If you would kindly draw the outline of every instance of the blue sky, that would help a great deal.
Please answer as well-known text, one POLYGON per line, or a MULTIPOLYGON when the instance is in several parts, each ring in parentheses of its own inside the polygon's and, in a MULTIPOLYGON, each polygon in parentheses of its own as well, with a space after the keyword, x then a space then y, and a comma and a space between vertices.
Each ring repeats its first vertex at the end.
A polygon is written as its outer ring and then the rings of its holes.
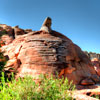
POLYGON ((0 0, 0 23, 5 24, 12 26, 18 25, 22 28, 27 29, 25 28, 30 28, 34 30, 39 30, 44 20, 47 16, 50 16, 52 19, 52 29, 57 31, 65 35, 71 39, 74 43, 81 47, 82 50, 92 51, 93 52, 100 53, 100 0, 0 0))

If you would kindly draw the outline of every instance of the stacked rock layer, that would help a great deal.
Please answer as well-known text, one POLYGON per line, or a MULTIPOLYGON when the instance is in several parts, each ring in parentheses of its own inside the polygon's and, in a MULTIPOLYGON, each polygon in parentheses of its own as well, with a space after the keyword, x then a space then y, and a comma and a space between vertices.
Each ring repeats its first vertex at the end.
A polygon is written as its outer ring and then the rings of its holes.
MULTIPOLYGON (((68 77, 69 81, 73 80, 73 83, 76 84, 88 85, 98 83, 100 79, 93 67, 90 60, 86 54, 75 44, 68 38, 60 33, 55 31, 51 31, 50 33, 44 30, 36 31, 37 32, 30 31, 30 30, 26 32, 26 30, 18 29, 18 27, 13 28, 9 26, 12 31, 13 29, 12 33, 8 33, 5 35, 0 36, 3 42, 4 40, 5 44, 1 49, 4 53, 5 56, 8 56, 9 59, 5 67, 6 67, 5 70, 7 70, 12 71, 12 67, 14 72, 16 73, 16 78, 19 77, 23 77, 27 74, 37 78, 41 74, 56 74, 56 71, 59 75, 59 77, 63 77, 61 76, 68 77), (5 40, 4 36, 8 36, 8 39, 5 40), (11 40, 10 42, 7 40, 9 39, 11 40)), ((0 35, 4 30, 7 32, 6 28, 4 29, 5 28, 1 25, 0 35)))

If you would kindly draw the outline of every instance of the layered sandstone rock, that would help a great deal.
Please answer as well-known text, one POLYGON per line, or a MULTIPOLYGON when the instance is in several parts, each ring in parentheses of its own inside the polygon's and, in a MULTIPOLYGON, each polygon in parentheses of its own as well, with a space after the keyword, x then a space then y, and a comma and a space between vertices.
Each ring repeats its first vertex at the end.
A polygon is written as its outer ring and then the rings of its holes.
POLYGON ((12 27, 5 24, 0 24, 0 34, 5 34, 10 35, 8 36, 13 36, 13 28, 12 27), (2 32, 3 33, 1 33, 1 32, 2 32))
POLYGON ((99 53, 87 52, 85 50, 85 54, 91 59, 92 65, 93 65, 96 72, 100 77, 100 54, 99 53))
POLYGON ((91 61, 97 74, 100 76, 100 60, 96 59, 98 58, 93 58, 95 59, 91 59, 93 60, 91 61))
MULTIPOLYGON (((6 66, 5 70, 11 70, 13 67, 13 71, 16 73, 16 77, 23 77, 27 74, 37 78, 41 74, 53 74, 55 75, 57 71, 59 75, 59 77, 63 77, 61 76, 68 77, 69 81, 73 80, 73 83, 76 84, 83 84, 88 85, 93 83, 94 84, 98 82, 99 82, 100 79, 93 67, 90 60, 86 54, 75 44, 68 38, 60 33, 52 30, 51 29, 50 18, 47 25, 45 22, 42 27, 40 31, 32 32, 25 34, 19 28, 20 32, 20 36, 15 37, 15 39, 8 45, 6 45, 1 48, 5 53, 3 53, 9 57, 9 60, 6 66)), ((15 29, 14 32, 16 32, 15 29)), ((14 33, 15 35, 17 34, 15 33, 14 33)))
POLYGON ((100 60, 100 54, 98 53, 89 52, 85 51, 85 53, 91 60, 95 58, 98 58, 96 59, 100 60))

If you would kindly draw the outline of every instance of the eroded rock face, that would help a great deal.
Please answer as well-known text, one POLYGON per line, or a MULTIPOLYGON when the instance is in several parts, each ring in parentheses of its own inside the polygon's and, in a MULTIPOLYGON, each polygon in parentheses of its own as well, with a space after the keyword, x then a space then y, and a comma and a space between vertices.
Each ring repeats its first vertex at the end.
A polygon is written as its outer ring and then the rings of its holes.
POLYGON ((5 25, 7 24, 0 24, 0 40, 1 38, 2 42, 3 40, 6 45, 10 44, 13 40, 14 39, 13 34, 13 28, 10 26, 5 25))
POLYGON ((9 44, 13 41, 13 38, 11 36, 7 35, 3 35, 1 38, 7 46, 9 44))
POLYGON ((34 77, 39 78, 37 77, 41 74, 53 74, 55 75, 57 71, 59 75, 59 77, 63 77, 61 76, 68 77, 69 81, 73 80, 73 83, 76 84, 80 84, 84 85, 84 83, 88 85, 94 83, 92 84, 99 82, 99 77, 93 67, 90 60, 86 54, 76 45, 68 38, 60 33, 52 30, 50 33, 44 30, 40 30, 42 31, 30 32, 26 34, 23 33, 23 34, 17 37, 9 44, 2 47, 1 50, 6 52, 4 54, 8 56, 9 58, 9 60, 6 66, 6 69, 4 70, 9 70, 13 67, 13 71, 16 72, 16 78, 19 77, 23 77, 27 74, 31 75, 34 77))
POLYGON ((100 54, 91 52, 86 52, 85 50, 85 54, 91 59, 92 65, 93 65, 96 72, 100 77, 100 54))
POLYGON ((15 26, 14 29, 14 34, 16 39, 18 37, 16 36, 23 35, 25 34, 25 31, 22 29, 18 27, 20 26, 15 26))
POLYGON ((72 81, 76 84, 81 84, 81 80, 82 80, 87 77, 91 79, 92 77, 92 75, 96 75, 96 73, 90 61, 86 55, 82 52, 80 48, 74 44, 73 43, 71 40, 59 33, 54 31, 52 31, 51 35, 50 33, 43 31, 38 31, 31 34, 29 34, 23 35, 17 38, 11 43, 7 46, 6 45, 2 47, 2 50, 6 51, 5 54, 9 56, 9 64, 5 66, 8 67, 14 66, 14 67, 18 72, 16 76, 17 77, 22 77, 26 74, 29 74, 33 76, 34 77, 38 77, 38 75, 42 73, 45 74, 54 74, 58 71, 60 78, 63 74, 64 77, 68 77, 69 80, 74 80, 72 81), (18 61, 16 60, 20 60, 20 64, 15 64, 18 61), (11 61, 14 61, 14 64, 15 65, 13 65, 11 61), (17 69, 16 67, 17 65, 17 69))
POLYGON ((99 59, 95 58, 93 59, 91 60, 93 61, 91 61, 97 74, 100 76, 100 63, 99 59))
POLYGON ((99 60, 100 60, 100 54, 98 53, 89 52, 85 51, 85 54, 92 60, 96 58, 99 60))
POLYGON ((13 28, 12 27, 5 24, 0 24, 0 28, 1 26, 0 31, 0 32, 3 31, 2 33, 7 34, 10 36, 13 36, 13 28))

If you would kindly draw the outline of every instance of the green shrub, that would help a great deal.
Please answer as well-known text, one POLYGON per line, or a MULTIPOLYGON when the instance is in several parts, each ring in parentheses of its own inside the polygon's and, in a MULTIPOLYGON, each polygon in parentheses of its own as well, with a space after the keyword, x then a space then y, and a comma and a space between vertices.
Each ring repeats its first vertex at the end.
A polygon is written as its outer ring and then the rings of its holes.
POLYGON ((100 100, 100 95, 98 93, 91 96, 92 97, 100 100))
MULTIPOLYGON (((3 73, 4 67, 6 65, 8 58, 7 60, 7 56, 6 58, 3 54, 4 53, 0 51, 0 78, 1 76, 2 71, 3 73)), ((1 43, 0 46, 1 48, 1 43)))
POLYGON ((67 78, 65 80, 64 78, 60 79, 56 78, 56 79, 52 76, 48 78, 47 77, 46 75, 41 75, 43 76, 39 78, 40 82, 36 84, 33 80, 32 77, 27 76, 23 79, 19 78, 17 81, 13 79, 12 80, 11 82, 5 83, 4 74, 3 72, 1 79, 0 90, 0 100, 72 100, 71 93, 69 95, 69 90, 74 90, 75 86, 73 86, 71 82, 69 85, 67 78))
POLYGON ((6 63, 6 61, 4 59, 6 58, 4 57, 2 52, 0 52, 0 70, 1 72, 3 68, 6 63))

